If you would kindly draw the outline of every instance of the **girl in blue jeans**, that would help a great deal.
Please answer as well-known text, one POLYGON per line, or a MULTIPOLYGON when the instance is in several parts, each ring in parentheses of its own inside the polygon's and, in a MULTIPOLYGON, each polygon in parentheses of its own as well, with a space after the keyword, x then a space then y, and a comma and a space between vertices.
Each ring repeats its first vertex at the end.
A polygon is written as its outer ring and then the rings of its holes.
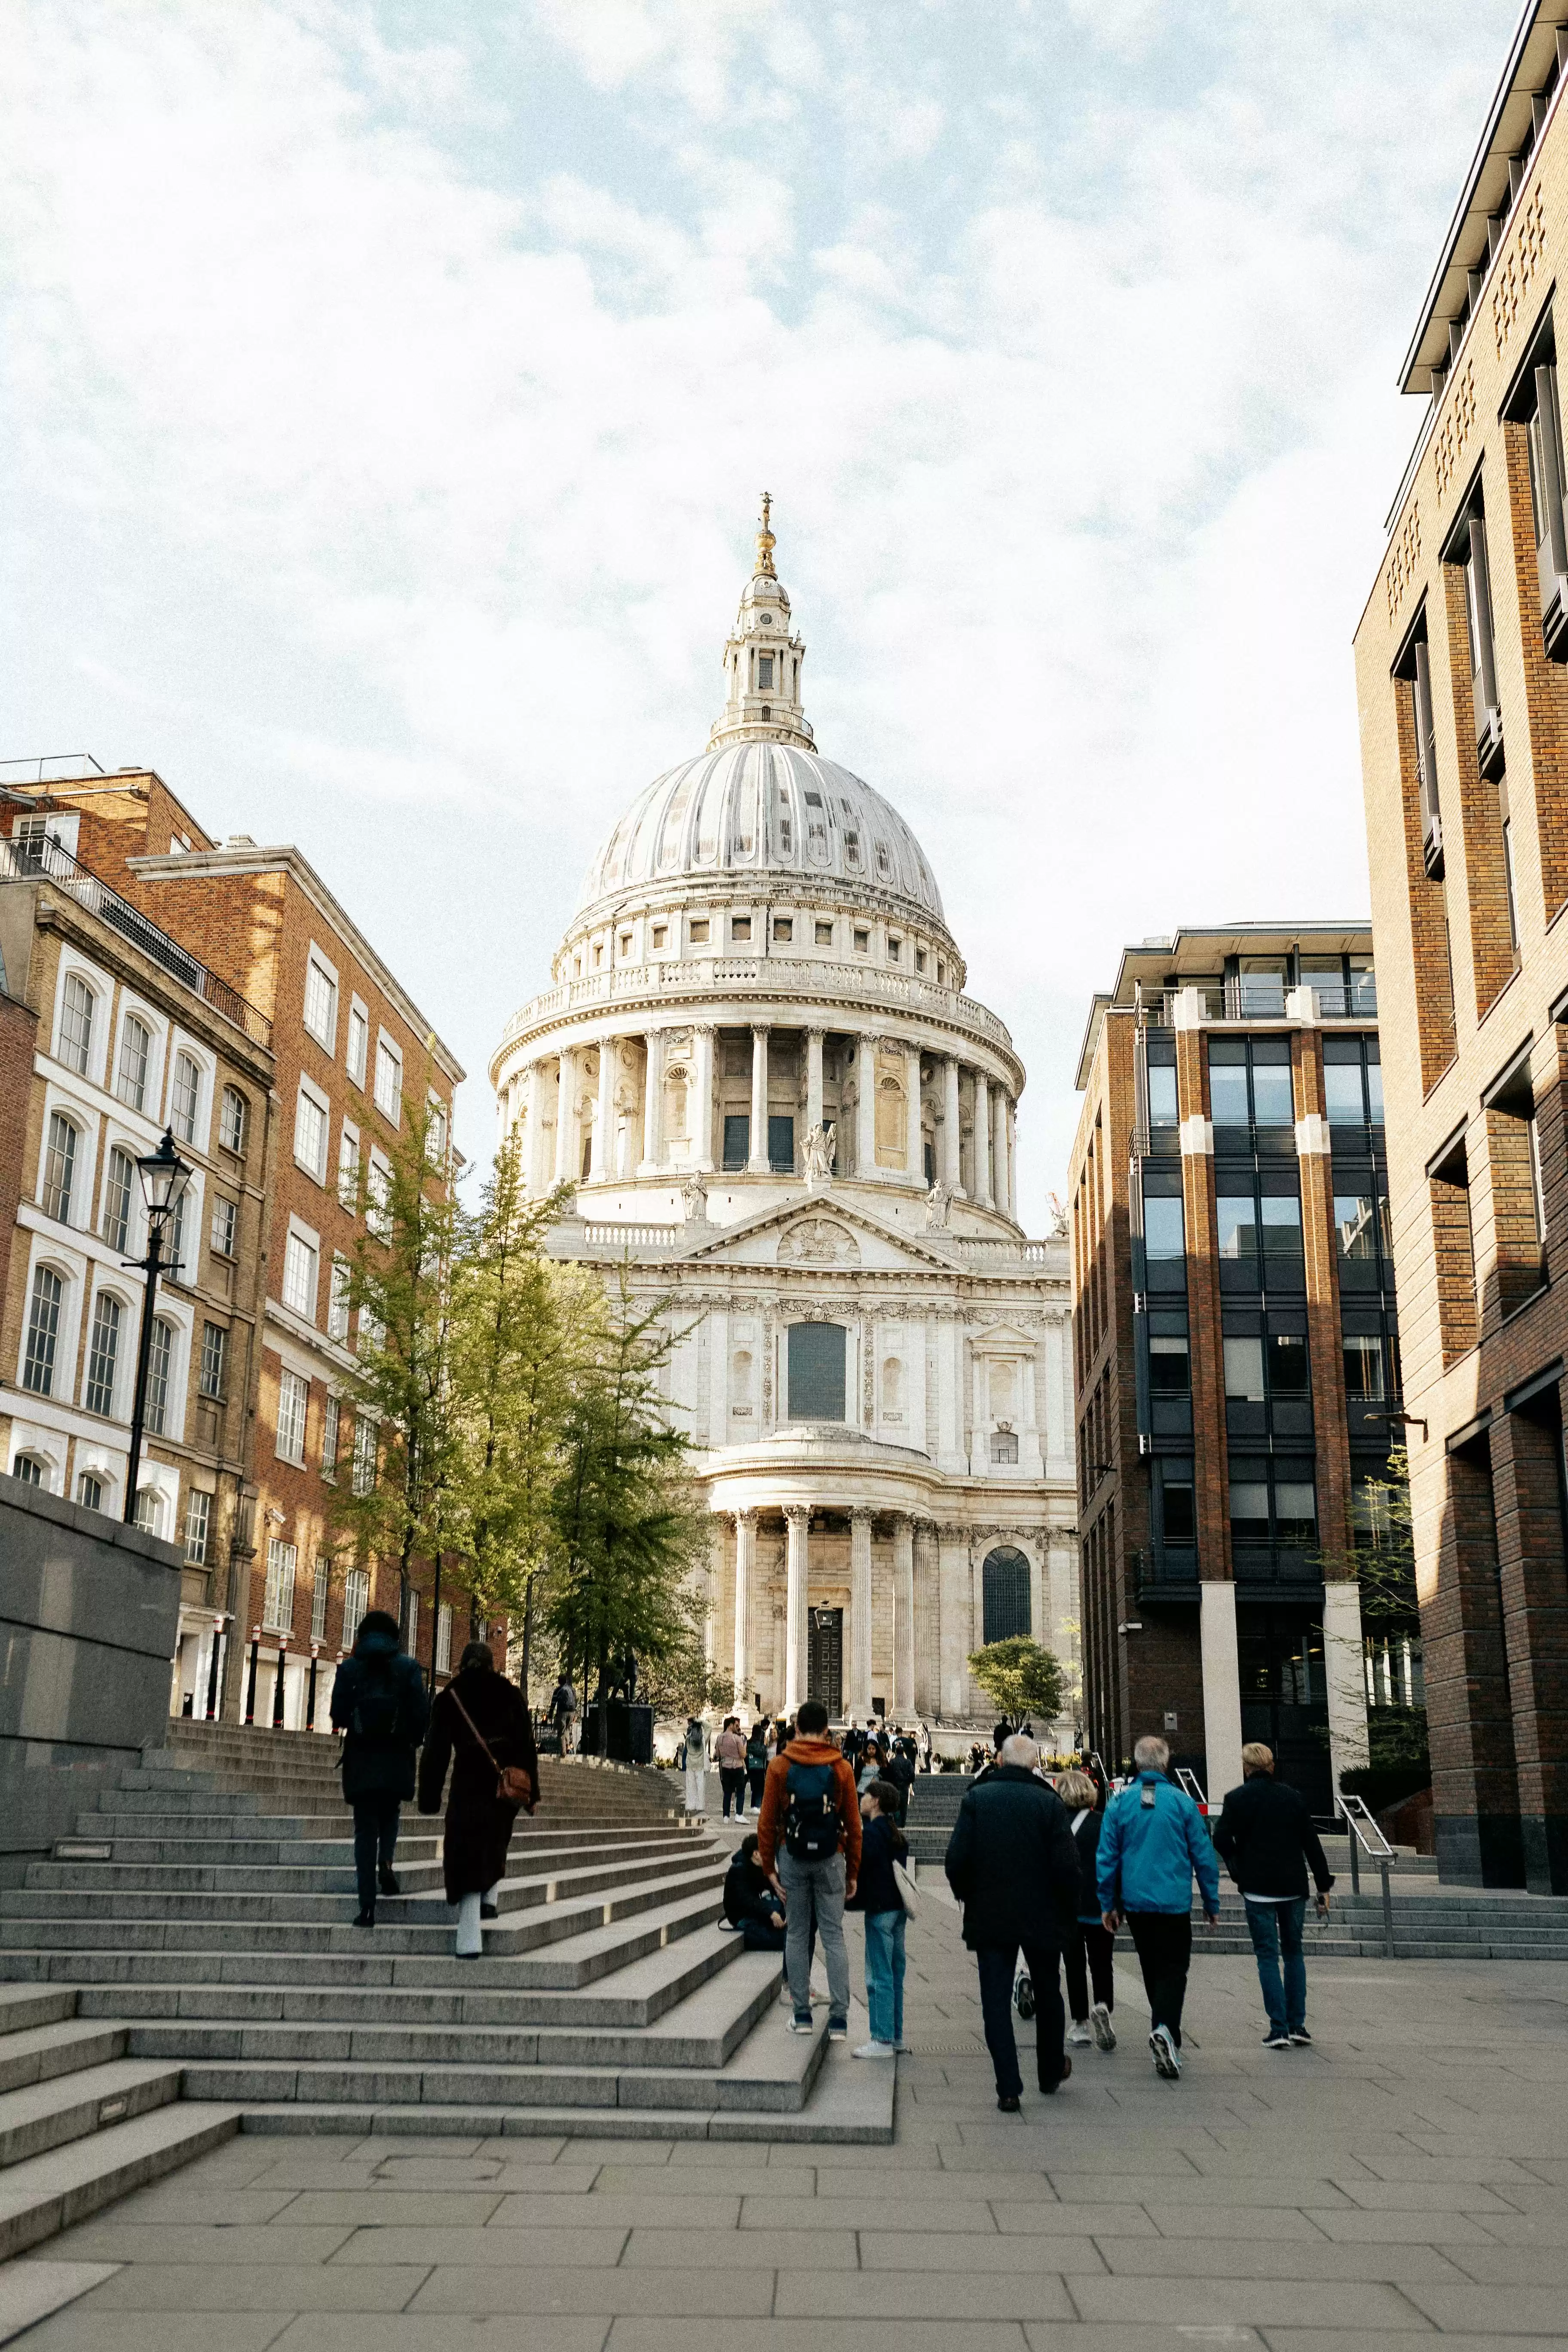
POLYGON ((903 2002, 906 1916, 892 1864, 907 1853, 907 1842, 897 1823, 901 1794, 892 1782, 877 1779, 863 1792, 859 1801, 864 1828, 860 1871, 855 1896, 847 1907, 861 1911, 865 1916, 866 1994, 872 2039, 854 2051, 856 2059, 891 2059, 906 2046, 903 2038, 903 2002))

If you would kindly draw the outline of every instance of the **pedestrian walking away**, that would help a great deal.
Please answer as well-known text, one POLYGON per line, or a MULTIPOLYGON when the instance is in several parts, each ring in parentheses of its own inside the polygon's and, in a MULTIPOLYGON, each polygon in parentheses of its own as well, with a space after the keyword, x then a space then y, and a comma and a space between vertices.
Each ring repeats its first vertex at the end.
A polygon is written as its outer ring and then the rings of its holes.
POLYGON ((1051 2095, 1072 2073, 1064 2047, 1064 2014, 1058 1979, 1063 1935, 1079 1904, 1079 1863, 1068 1814, 1058 1795, 1037 1774, 1038 1748, 1023 1735, 1008 1736, 996 1764, 964 1794, 943 1864, 949 1883, 963 1911, 963 1941, 975 1953, 986 2042, 994 2065, 998 2108, 1005 2113, 1019 2113, 1023 2087, 1011 2013, 1015 1973, 1021 1948, 1036 1990, 1037 2078, 1041 2092, 1051 2095))
POLYGON ((374 1927, 377 1895, 395 1895, 401 1890, 393 1867, 402 1804, 415 1795, 416 1752, 426 1732, 430 1709, 424 1677, 416 1661, 403 1652, 397 1621, 385 1612, 373 1609, 361 1621, 351 1656, 337 1671, 331 1699, 331 1723, 344 1734, 341 1762, 345 1801, 353 1809, 355 1864, 359 1908, 354 1926, 369 1929, 374 1927))
POLYGON ((678 1759, 684 1773, 686 1811, 689 1818, 705 1818, 707 1804, 707 1770, 708 1737, 706 1727, 699 1717, 690 1716, 678 1759))
POLYGON ((737 1818, 744 1818, 746 1778, 746 1743, 741 1733, 738 1717, 727 1717, 714 1744, 714 1759, 719 1769, 722 1794, 722 1818, 730 1818, 732 1805, 737 1818))
POLYGON ((754 1812, 760 1811, 770 1755, 765 1719, 752 1726, 745 1745, 745 1769, 754 1812))
POLYGON ((1326 1918, 1333 1878, 1305 1801, 1294 1788, 1276 1780, 1274 1753, 1263 1743, 1249 1743, 1242 1748, 1243 1784, 1226 1793, 1213 1843, 1242 1895, 1268 2020, 1264 2046, 1276 2051, 1311 2044, 1306 2022, 1306 1975, 1303 1937, 1310 1867, 1315 1885, 1317 1915, 1326 1918))
POLYGON ((862 1791, 859 1801, 863 1826, 861 1861, 858 1886, 851 1906, 864 1914, 866 1997, 870 2023, 870 2039, 853 2052, 858 2060, 889 2060, 906 2048, 903 2037, 903 2000, 907 1916, 895 1866, 908 1855, 908 1843, 897 1822, 901 1792, 892 1781, 882 1779, 862 1791))
POLYGON ((1219 1880, 1214 1848, 1204 1819, 1194 1801, 1167 1777, 1169 1748, 1163 1738, 1145 1736, 1134 1747, 1135 1778, 1108 1802, 1099 1842, 1097 1871, 1103 1927, 1111 1935, 1124 1916, 1132 1936, 1151 2010, 1150 2048, 1156 2070, 1164 2079, 1178 2080, 1181 2071, 1181 2019, 1191 1958, 1193 1880, 1197 1877, 1206 1926, 1214 1927, 1218 1918, 1219 1880))
POLYGON ((577 1708, 576 1693, 569 1678, 563 1674, 558 1681, 549 1704, 549 1717, 557 1733, 561 1756, 564 1757, 571 1752, 573 1732, 577 1708))
POLYGON ((827 1709, 821 1701, 806 1700, 797 1711, 795 1736, 769 1766, 759 1822, 759 1861, 786 1905, 786 1965, 794 2009, 792 2031, 810 2032, 810 1931, 814 1921, 821 1939, 829 1990, 828 2039, 847 2039, 849 1993, 848 1962, 843 1927, 844 1904, 855 1896, 861 1858, 861 1822, 853 1771, 827 1733, 827 1709))
POLYGON ((482 1921, 499 1917, 498 1897, 519 1808, 533 1813, 539 1800, 539 1769, 530 1712, 522 1692, 496 1670, 488 1646, 470 1642, 461 1654, 458 1673, 434 1703, 419 1768, 418 1797, 421 1814, 438 1813, 449 1764, 451 1785, 444 1825, 443 1863, 446 1901, 458 1911, 454 1956, 461 1959, 476 1958, 482 1953, 482 1921))
POLYGON ((1063 1963, 1070 2021, 1067 2037, 1068 2044, 1088 2046, 1091 2042, 1106 2053, 1115 2048, 1113 1937, 1103 1925, 1098 1896, 1097 1860, 1103 1817, 1098 1808, 1100 1792, 1090 1774, 1077 1769, 1063 1773, 1057 1782, 1058 1794, 1072 1815, 1070 1826, 1079 1857, 1079 1892, 1077 1913, 1064 1935, 1063 1963))

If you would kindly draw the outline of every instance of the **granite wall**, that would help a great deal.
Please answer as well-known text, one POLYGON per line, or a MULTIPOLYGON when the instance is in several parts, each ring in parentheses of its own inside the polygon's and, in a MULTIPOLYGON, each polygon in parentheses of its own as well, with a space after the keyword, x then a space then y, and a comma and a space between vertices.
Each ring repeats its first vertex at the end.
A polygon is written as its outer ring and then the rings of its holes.
POLYGON ((29 1860, 46 1856, 57 1839, 73 1834, 77 1812, 92 1807, 121 1769, 138 1764, 143 1747, 162 1745, 165 1738, 181 1588, 180 1549, 6 1475, 0 1475, 0 1886, 19 1885, 29 1860))

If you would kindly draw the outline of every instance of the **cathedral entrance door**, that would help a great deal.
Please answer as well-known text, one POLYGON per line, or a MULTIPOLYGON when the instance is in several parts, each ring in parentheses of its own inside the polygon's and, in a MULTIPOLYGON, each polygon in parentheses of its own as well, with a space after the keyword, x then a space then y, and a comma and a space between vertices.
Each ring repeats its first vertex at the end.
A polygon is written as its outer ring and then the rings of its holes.
POLYGON ((807 1697, 824 1702, 832 1720, 842 1715, 843 1609, 813 1607, 809 1611, 807 1679, 807 1697))

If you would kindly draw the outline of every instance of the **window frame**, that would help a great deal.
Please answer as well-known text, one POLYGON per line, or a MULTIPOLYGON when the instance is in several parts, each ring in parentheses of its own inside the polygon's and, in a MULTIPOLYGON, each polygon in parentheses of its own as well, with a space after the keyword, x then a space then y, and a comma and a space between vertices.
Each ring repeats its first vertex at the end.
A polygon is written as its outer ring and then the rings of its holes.
POLYGON ((320 1293, 321 1235, 296 1215, 290 1214, 285 1236, 284 1262, 279 1281, 279 1301, 286 1308, 314 1326, 320 1293), (301 1285, 293 1283, 293 1268, 309 1260, 309 1281, 301 1285), (300 1298, 291 1295, 291 1290, 309 1290, 309 1304, 301 1304, 300 1298))
POLYGON ((405 1073, 403 1051, 395 1039, 383 1026, 377 1031, 375 1055, 375 1074, 373 1098, 376 1109, 395 1130, 401 1127, 405 1073), (390 1102, 384 1099, 382 1079, 384 1065, 392 1068, 395 1075, 395 1086, 385 1090, 394 1097, 390 1102))
POLYGON ((320 1185, 325 1188, 330 1150, 331 1115, 330 1098, 323 1089, 301 1072, 298 1084, 292 1149, 293 1162, 320 1185), (301 1128, 307 1108, 316 1118, 319 1148, 314 1160, 306 1156, 301 1147, 301 1128))
POLYGON ((334 962, 312 938, 308 950, 301 1004, 301 1019, 304 1031, 330 1057, 335 1058, 336 1037, 341 999, 339 973, 334 962), (327 1017, 320 1023, 313 1015, 322 999, 327 1006, 327 1017))
POLYGON ((295 1371, 289 1365, 279 1365, 275 1418, 275 1458, 296 1466, 304 1467, 310 1383, 307 1375, 295 1371), (297 1420, 298 1451, 286 1449, 285 1439, 294 1435, 297 1420))
POLYGON ((350 992, 345 1039, 345 1072, 352 1082, 363 1092, 368 1073, 372 1024, 369 1008, 358 994, 350 992))

